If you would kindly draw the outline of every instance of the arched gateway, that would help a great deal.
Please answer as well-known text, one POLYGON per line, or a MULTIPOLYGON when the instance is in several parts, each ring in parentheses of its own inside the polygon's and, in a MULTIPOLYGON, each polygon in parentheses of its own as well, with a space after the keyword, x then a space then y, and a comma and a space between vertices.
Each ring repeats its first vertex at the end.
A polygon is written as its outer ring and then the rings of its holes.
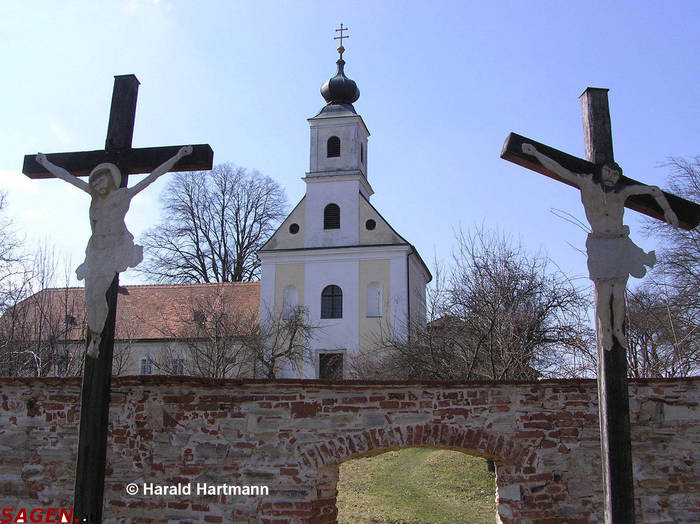
POLYGON ((535 458, 532 450, 523 447, 510 436, 497 434, 483 429, 451 424, 428 423, 403 426, 390 425, 369 430, 351 431, 321 442, 299 446, 295 452, 311 481, 316 483, 318 496, 313 506, 316 522, 336 522, 337 511, 336 501, 339 465, 347 460, 371 456, 393 450, 415 447, 423 447, 459 451, 493 460, 497 463, 501 474, 507 469, 511 472, 522 472, 522 466, 535 458))

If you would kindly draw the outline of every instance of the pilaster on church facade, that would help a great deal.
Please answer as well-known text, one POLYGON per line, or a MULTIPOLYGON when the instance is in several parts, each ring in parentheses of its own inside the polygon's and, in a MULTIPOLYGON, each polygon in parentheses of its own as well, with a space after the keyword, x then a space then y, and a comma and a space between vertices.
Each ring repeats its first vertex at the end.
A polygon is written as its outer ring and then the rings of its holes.
POLYGON ((308 119, 310 130, 310 168, 302 179, 306 185, 306 194, 258 254, 261 260, 260 321, 273 322, 295 307, 302 306, 312 327, 309 343, 311 350, 310 358, 286 364, 279 375, 286 378, 350 378, 354 360, 378 347, 385 338, 406 338, 410 324, 425 322, 425 286, 431 279, 430 273, 413 246, 394 230, 370 202, 373 190, 368 179, 368 128, 353 106, 360 96, 356 83, 345 75, 341 46, 336 74, 320 88, 326 104, 314 117, 308 119))

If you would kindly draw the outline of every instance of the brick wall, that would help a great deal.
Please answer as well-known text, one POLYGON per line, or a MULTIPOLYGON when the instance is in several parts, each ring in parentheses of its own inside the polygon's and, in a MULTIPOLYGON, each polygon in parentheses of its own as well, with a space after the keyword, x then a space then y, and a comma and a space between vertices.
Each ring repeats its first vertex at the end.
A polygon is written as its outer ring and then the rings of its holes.
MULTIPOLYGON (((557 381, 534 383, 395 383, 200 380, 192 378, 124 377, 113 380, 105 503, 105 522, 301 522, 334 522, 338 464, 346 459, 371 455, 402 447, 423 446, 458 450, 496 460, 498 513, 502 522, 595 522, 603 520, 595 381, 557 381), (196 495, 196 484, 269 485, 268 496, 196 495), (162 496, 127 495, 125 488, 129 482, 192 486, 193 494, 162 496)), ((0 379, 0 507, 71 507, 79 412, 80 379, 0 379)), ((637 517, 639 522, 687 522, 700 520, 700 476, 695 468, 700 446, 699 379, 631 382, 630 393, 637 517)))

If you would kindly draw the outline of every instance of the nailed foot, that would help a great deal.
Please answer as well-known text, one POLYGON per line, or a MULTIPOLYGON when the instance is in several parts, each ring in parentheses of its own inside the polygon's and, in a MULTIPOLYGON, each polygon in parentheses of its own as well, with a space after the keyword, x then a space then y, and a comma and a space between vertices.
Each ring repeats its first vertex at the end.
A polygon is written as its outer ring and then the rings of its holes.
POLYGON ((87 351, 87 356, 92 357, 90 358, 96 359, 99 357, 99 353, 100 335, 93 332, 91 332, 91 340, 88 346, 87 351))
POLYGON ((618 344, 626 350, 628 349, 627 339, 621 329, 616 329, 615 332, 615 337, 618 342, 618 344))

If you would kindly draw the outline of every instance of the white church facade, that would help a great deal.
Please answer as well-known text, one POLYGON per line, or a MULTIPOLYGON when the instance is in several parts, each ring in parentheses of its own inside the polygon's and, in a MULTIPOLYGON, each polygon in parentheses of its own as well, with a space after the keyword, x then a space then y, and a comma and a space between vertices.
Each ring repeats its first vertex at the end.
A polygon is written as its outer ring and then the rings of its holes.
POLYGON ((300 305, 305 309, 313 334, 310 340, 311 354, 307 360, 286 364, 279 375, 284 378, 348 378, 353 359, 365 351, 372 351, 384 337, 409 337, 409 326, 425 322, 425 290, 431 274, 415 248, 392 228, 370 202, 373 191, 368 178, 368 139, 370 134, 362 118, 352 106, 360 96, 357 84, 345 75, 341 45, 337 73, 320 88, 327 103, 316 116, 310 118, 310 169, 302 179, 306 185, 306 194, 258 253, 261 262, 260 321, 274 321, 300 305))

